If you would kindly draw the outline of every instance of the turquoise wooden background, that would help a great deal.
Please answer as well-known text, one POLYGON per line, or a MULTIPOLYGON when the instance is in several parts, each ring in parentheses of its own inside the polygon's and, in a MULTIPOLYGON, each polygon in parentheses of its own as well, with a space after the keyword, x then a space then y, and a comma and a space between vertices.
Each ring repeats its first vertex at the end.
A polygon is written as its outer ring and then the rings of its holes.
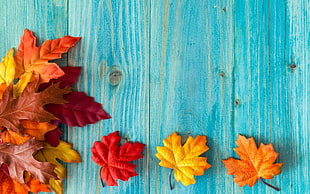
POLYGON ((65 181, 65 193, 135 193, 183 193, 277 193, 259 182, 253 187, 240 187, 232 181, 233 177, 227 174, 221 160, 235 155, 233 149, 238 133, 248 136, 253 136, 258 141, 266 144, 272 142, 280 155, 277 162, 284 162, 283 173, 268 182, 282 189, 280 193, 310 193, 309 169, 310 87, 310 27, 310 0, 145 0, 2 0, 0 10, 0 55, 5 56, 6 51, 12 47, 17 47, 24 28, 34 31, 40 43, 47 39, 54 39, 68 34, 82 37, 80 43, 60 62, 64 65, 83 66, 82 74, 76 86, 78 90, 84 91, 100 102, 113 118, 82 128, 66 128, 63 138, 74 144, 74 148, 80 152, 83 163, 67 165, 68 177, 65 181), (162 140, 176 130, 183 135, 207 135, 210 149, 207 153, 208 162, 214 166, 207 170, 204 175, 196 178, 197 184, 186 187, 177 182, 174 190, 169 191, 168 180, 169 169, 163 168, 157 165, 159 161, 155 158, 156 146, 162 145, 162 140), (139 176, 132 178, 127 182, 119 182, 120 187, 108 187, 102 188, 98 174, 99 166, 92 162, 90 150, 94 141, 118 129, 122 135, 133 141, 139 141, 147 144, 144 158, 135 162, 139 176))

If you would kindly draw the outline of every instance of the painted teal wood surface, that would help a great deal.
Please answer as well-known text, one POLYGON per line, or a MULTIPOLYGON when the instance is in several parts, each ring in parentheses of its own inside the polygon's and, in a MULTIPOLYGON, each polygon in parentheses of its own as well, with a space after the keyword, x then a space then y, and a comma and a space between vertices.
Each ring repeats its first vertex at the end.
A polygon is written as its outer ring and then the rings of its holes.
POLYGON ((67 34, 83 38, 75 48, 59 62, 63 65, 83 66, 82 74, 75 88, 94 96, 114 118, 81 128, 72 128, 64 129, 64 139, 74 144, 74 148, 80 152, 83 163, 66 165, 68 177, 65 181, 65 193, 183 193, 278 193, 259 182, 253 187, 240 187, 232 181, 233 177, 227 174, 221 160, 236 155, 232 149, 238 134, 255 137, 258 142, 268 143, 272 142, 280 155, 277 161, 284 163, 283 173, 268 182, 282 189, 279 193, 310 193, 309 171, 310 85, 310 27, 310 2, 306 0, 253 0, 249 1, 235 0, 194 0, 190 1, 156 0, 23 0, 2 1, 0 12, 0 46, 0 53, 3 57, 7 50, 17 46, 24 27, 34 31, 41 44, 44 40, 57 38, 67 34), (176 182, 171 192, 168 183, 168 169, 157 166, 158 160, 155 156, 157 146, 162 146, 162 140, 175 131, 185 136, 192 135, 207 135, 210 149, 206 154, 208 161, 213 166, 202 176, 196 177, 197 183, 186 187, 176 182), (133 141, 139 141, 147 144, 144 153, 145 157, 135 162, 139 176, 131 178, 128 182, 119 182, 119 187, 101 187, 99 176, 99 167, 91 161, 90 149, 94 141, 118 129, 122 135, 133 141), (121 71, 121 81, 117 83, 118 76, 113 76, 121 71))

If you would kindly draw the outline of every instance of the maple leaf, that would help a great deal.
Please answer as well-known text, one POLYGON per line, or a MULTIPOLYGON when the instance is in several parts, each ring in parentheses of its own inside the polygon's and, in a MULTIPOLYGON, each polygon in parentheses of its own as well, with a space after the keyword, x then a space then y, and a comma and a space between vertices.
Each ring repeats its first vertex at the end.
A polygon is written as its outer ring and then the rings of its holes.
POLYGON ((54 115, 44 110, 43 107, 45 105, 51 103, 61 104, 67 102, 63 99, 63 95, 69 92, 72 89, 68 88, 60 89, 58 84, 52 85, 48 88, 41 92, 37 93, 35 92, 36 86, 35 88, 36 82, 31 82, 33 83, 28 84, 21 96, 16 99, 14 98, 12 90, 12 84, 8 86, 6 90, 3 95, 2 99, 0 102, 0 126, 10 129, 14 131, 22 134, 22 130, 20 126, 20 120, 30 120, 40 122, 47 122, 58 119, 54 115))
POLYGON ((40 150, 34 154, 34 158, 42 162, 49 162, 56 165, 57 166, 54 171, 57 175, 58 181, 53 178, 49 179, 49 183, 51 187, 56 193, 61 194, 63 193, 62 181, 66 176, 66 172, 64 166, 57 161, 57 159, 58 159, 64 162, 71 163, 77 163, 81 162, 81 160, 80 156, 77 152, 72 149, 72 144, 67 143, 62 141, 60 141, 59 145, 56 147, 54 147, 45 142, 44 144, 44 148, 40 150))
POLYGON ((86 95, 84 92, 71 92, 71 93, 64 95, 64 99, 68 101, 67 103, 63 104, 50 104, 44 107, 46 110, 52 113, 58 118, 59 118, 61 122, 66 124, 71 127, 76 126, 82 127, 88 124, 92 124, 97 122, 100 120, 107 119, 111 118, 109 114, 104 111, 101 104, 94 101, 94 98, 86 95))
MULTIPOLYGON (((158 164, 164 167, 174 169, 174 176, 176 181, 181 181, 183 185, 187 186, 190 184, 195 184, 196 182, 193 175, 199 175, 197 176, 203 175, 205 170, 212 166, 206 162, 207 158, 205 157, 197 157, 210 149, 206 145, 206 136, 197 135, 195 139, 191 136, 189 136, 185 144, 182 147, 181 141, 181 137, 175 132, 168 137, 168 138, 163 140, 164 147, 157 147, 157 152, 156 157, 162 161, 158 164)), ((170 182, 170 188, 172 188, 170 182)))
POLYGON ((93 147, 91 148, 92 154, 93 152, 92 160, 96 163, 102 167, 100 171, 100 177, 105 181, 108 186, 118 186, 116 180, 118 179, 126 181, 131 177, 139 175, 133 169, 137 166, 128 162, 133 161, 144 157, 141 153, 143 150, 145 145, 138 142, 133 143, 131 142, 127 142, 119 148, 121 138, 118 134, 118 131, 117 131, 102 137, 102 142, 95 142, 93 147))
MULTIPOLYGON (((225 159, 227 160, 222 160, 227 170, 227 174, 231 175, 235 175, 234 180, 239 186, 245 186, 247 183, 251 188, 261 178, 268 179, 272 179, 276 175, 280 174, 283 163, 279 163, 273 164, 278 156, 278 153, 275 152, 271 143, 265 146, 262 142, 257 150, 257 146, 253 137, 247 138, 239 134, 236 143, 239 147, 233 149, 239 155, 241 160, 231 158, 225 159)), ((272 185, 266 184, 270 187, 272 185)), ((265 184, 267 183, 263 181, 265 184)), ((271 187, 275 189, 277 188, 271 187)))
POLYGON ((24 176, 23 178, 24 171, 30 172, 34 177, 36 179, 43 183, 47 184, 50 178, 56 178, 54 171, 55 166, 53 164, 46 162, 39 162, 33 158, 32 154, 43 147, 41 142, 36 140, 33 138, 23 144, 18 146, 19 145, 4 144, 0 145, 0 163, 4 163, 7 165, 10 176, 14 179, 21 183, 24 183, 24 176))
POLYGON ((79 41, 80 37, 76 37, 66 36, 53 40, 47 40, 40 46, 36 48, 36 39, 32 32, 26 29, 25 29, 19 46, 17 52, 15 56, 16 66, 17 71, 15 76, 16 78, 20 77, 24 74, 31 73, 35 73, 40 74, 41 83, 43 82, 47 82, 51 79, 58 78, 65 74, 56 63, 49 63, 48 61, 61 58, 61 54, 67 52, 69 48, 73 47, 77 41, 79 41))
POLYGON ((25 184, 22 184, 16 181, 10 177, 6 175, 2 172, 0 172, 0 193, 3 194, 27 194, 30 192, 29 191, 34 193, 43 192, 50 192, 50 191, 45 184, 43 184, 37 180, 31 177, 25 184))

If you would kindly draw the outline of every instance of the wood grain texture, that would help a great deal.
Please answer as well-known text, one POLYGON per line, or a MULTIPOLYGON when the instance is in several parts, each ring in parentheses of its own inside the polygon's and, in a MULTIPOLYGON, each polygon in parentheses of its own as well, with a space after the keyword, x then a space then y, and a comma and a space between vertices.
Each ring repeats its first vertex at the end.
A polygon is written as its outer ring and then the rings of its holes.
POLYGON ((75 36, 81 36, 82 38, 78 47, 70 52, 68 61, 70 65, 84 66, 76 89, 84 91, 89 95, 94 96, 97 102, 103 103, 104 109, 112 116, 111 120, 102 121, 94 125, 89 125, 83 129, 77 128, 69 128, 66 134, 69 142, 74 142, 78 151, 81 153, 83 163, 76 165, 67 165, 69 175, 72 178, 67 180, 66 189, 68 193, 148 193, 149 186, 148 159, 149 149, 147 145, 144 154, 144 158, 138 160, 132 163, 137 165, 136 171, 140 176, 131 178, 128 183, 124 182, 120 182, 118 187, 108 187, 102 188, 99 174, 100 166, 92 162, 90 149, 95 141, 100 141, 102 136, 118 130, 121 136, 131 141, 138 141, 148 145, 149 139, 149 26, 149 5, 148 1, 142 1, 109 0, 101 1, 97 0, 91 1, 86 0, 82 1, 69 1, 69 34, 75 36), (119 84, 113 75, 122 75, 119 84))
POLYGON ((81 42, 59 63, 84 67, 75 89, 85 92, 103 105, 104 109, 111 114, 112 118, 83 128, 65 128, 63 138, 74 144, 74 149, 80 152, 83 163, 66 165, 68 177, 64 182, 66 193, 153 193, 157 194, 168 193, 278 193, 259 182, 253 187, 240 187, 232 181, 233 176, 228 175, 221 160, 236 155, 233 151, 238 134, 255 137, 258 142, 273 143, 276 151, 281 153, 277 161, 284 163, 282 174, 267 182, 281 188, 280 193, 310 193, 309 164, 310 94, 310 27, 310 2, 306 0, 253 0, 249 1, 235 0, 194 0, 190 1, 154 0, 51 0, 41 1, 9 0, 0 7, 0 24, 5 27, 0 29, 0 53, 3 57, 7 50, 17 46, 24 27, 34 31, 40 42, 66 35, 81 36, 81 42), (207 135, 209 150, 205 155, 212 166, 203 176, 196 177, 197 183, 186 187, 176 182, 171 192, 168 183, 169 169, 158 166, 159 161, 155 156, 157 146, 163 146, 162 140, 175 131, 184 136, 207 135), (145 157, 135 162, 139 176, 131 178, 128 182, 119 181, 119 187, 102 187, 99 178, 99 167, 91 159, 90 149, 95 141, 100 140, 102 136, 117 130, 127 139, 147 144, 144 153, 145 157))

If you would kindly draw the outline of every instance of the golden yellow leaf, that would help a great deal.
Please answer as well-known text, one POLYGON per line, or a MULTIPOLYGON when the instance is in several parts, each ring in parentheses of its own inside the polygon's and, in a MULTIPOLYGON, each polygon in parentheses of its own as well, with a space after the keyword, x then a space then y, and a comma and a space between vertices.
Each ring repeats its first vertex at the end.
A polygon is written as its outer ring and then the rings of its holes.
POLYGON ((282 163, 273 164, 278 156, 278 153, 275 152, 272 144, 265 145, 261 143, 258 149, 257 148, 255 141, 253 137, 247 138, 239 134, 236 143, 239 147, 233 149, 239 155, 241 160, 236 159, 232 158, 228 158, 227 160, 222 160, 224 163, 227 170, 227 174, 235 175, 234 180, 239 186, 243 186, 247 184, 251 187, 261 178, 268 179, 272 179, 276 175, 280 174, 281 172, 282 163))
POLYGON ((14 50, 15 49, 11 49, 7 52, 6 57, 4 57, 0 63, 0 84, 5 83, 8 85, 14 80, 15 72, 15 68, 16 64, 13 56, 14 50))
POLYGON ((37 152, 34 156, 38 161, 45 162, 49 162, 53 164, 58 165, 57 166, 54 171, 59 179, 60 180, 50 179, 49 183, 51 188, 58 194, 63 194, 62 178, 63 180, 66 176, 66 171, 63 165, 58 162, 57 159, 64 161, 62 162, 73 163, 77 163, 81 162, 81 160, 80 156, 77 152, 72 149, 72 144, 64 142, 65 141, 60 141, 59 145, 56 147, 54 147, 45 142, 44 144, 44 148, 37 152))
POLYGON ((24 132, 34 137, 38 140, 42 140, 41 141, 45 140, 44 136, 45 134, 46 133, 57 128, 58 127, 47 122, 42 122, 42 123, 34 121, 28 120, 21 120, 20 122, 21 124, 24 128, 24 132))
POLYGON ((195 139, 191 136, 189 136, 185 144, 182 147, 181 141, 181 137, 175 132, 167 138, 163 140, 164 147, 157 147, 157 152, 156 157, 162 161, 158 164, 164 167, 174 169, 174 176, 176 181, 181 181, 186 187, 190 184, 195 184, 196 182, 194 178, 194 174, 198 176, 203 175, 205 170, 212 166, 206 162, 207 158, 205 157, 198 157, 209 149, 206 145, 206 136, 197 135, 195 139))
POLYGON ((19 96, 24 90, 28 83, 29 83, 39 78, 37 77, 39 76, 37 76, 31 72, 27 72, 29 73, 25 73, 20 76, 19 80, 16 84, 15 86, 14 84, 14 96, 15 98, 19 97, 19 96))

